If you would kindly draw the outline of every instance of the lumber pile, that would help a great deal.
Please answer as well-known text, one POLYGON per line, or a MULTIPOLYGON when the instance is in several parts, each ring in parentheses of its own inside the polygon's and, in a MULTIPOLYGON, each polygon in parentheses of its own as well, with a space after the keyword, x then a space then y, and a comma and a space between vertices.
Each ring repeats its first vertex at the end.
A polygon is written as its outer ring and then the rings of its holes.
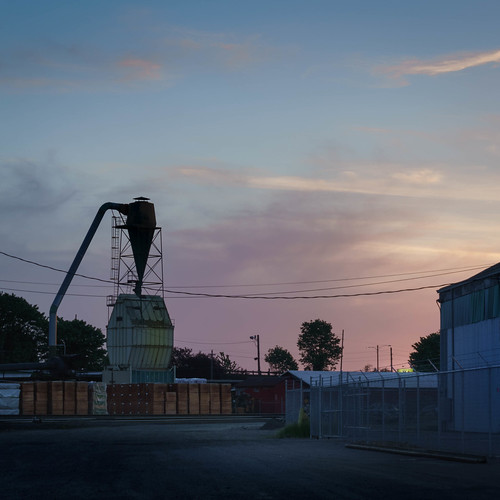
POLYGON ((55 381, 49 382, 41 381, 39 382, 25 382, 21 384, 19 403, 19 412, 23 415, 81 415, 207 415, 228 414, 232 413, 231 384, 177 383, 173 384, 155 383, 129 384, 111 384, 70 381, 55 381))

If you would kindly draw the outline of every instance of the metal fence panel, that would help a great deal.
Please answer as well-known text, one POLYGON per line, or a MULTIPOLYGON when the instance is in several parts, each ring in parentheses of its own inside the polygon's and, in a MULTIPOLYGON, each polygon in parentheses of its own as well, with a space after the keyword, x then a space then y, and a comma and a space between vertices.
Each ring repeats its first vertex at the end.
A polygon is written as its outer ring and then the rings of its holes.
POLYGON ((408 447, 416 446, 432 449, 491 455, 500 454, 500 366, 444 372, 437 374, 418 373, 380 377, 364 376, 336 378, 334 385, 328 377, 312 381, 309 394, 304 388, 288 390, 286 399, 287 423, 297 421, 300 408, 305 407, 310 415, 311 436, 320 438, 329 437, 341 437, 353 441, 381 442, 408 447))

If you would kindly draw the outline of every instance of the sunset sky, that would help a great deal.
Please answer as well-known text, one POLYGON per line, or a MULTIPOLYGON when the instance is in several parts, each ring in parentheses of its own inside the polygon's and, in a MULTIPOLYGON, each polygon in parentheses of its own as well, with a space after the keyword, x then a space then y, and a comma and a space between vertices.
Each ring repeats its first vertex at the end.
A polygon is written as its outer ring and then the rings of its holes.
MULTIPOLYGON (((137 195, 151 198, 164 236, 166 304, 175 322, 175 346, 206 352, 224 351, 243 368, 256 369, 256 348, 249 336, 260 334, 262 356, 276 344, 286 348, 298 359, 297 340, 301 323, 318 318, 331 322, 336 333, 345 332, 344 369, 357 370, 376 362, 376 346, 380 345, 380 367, 388 366, 391 344, 396 368, 406 366, 412 343, 439 329, 438 287, 465 279, 500 260, 500 29, 500 1, 473 1, 194 1, 0 0, 0 36, 0 290, 26 298, 46 314, 65 274, 15 259, 20 258, 67 271, 99 207, 106 202, 130 203, 137 195), (181 291, 230 297, 185 296, 181 291), (235 298, 240 296, 325 298, 235 298)), ((77 277, 58 311, 65 320, 76 317, 105 330, 108 314, 105 297, 113 286, 77 277)), ((78 272, 106 280, 110 274, 111 216, 107 214, 78 272)))

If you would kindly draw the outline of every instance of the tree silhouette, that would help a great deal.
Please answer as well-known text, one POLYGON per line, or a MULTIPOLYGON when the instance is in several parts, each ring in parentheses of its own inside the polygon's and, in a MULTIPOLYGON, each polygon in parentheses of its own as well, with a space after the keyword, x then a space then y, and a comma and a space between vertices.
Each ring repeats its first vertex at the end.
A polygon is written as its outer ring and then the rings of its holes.
POLYGON ((44 351, 44 347, 47 343, 48 327, 48 319, 39 311, 37 307, 30 304, 23 298, 18 297, 13 294, 0 293, 0 363, 10 363, 37 362, 41 360, 44 351))
POLYGON ((234 362, 228 356, 221 351, 217 356, 213 356, 200 352, 196 354, 189 348, 180 348, 174 347, 172 352, 171 365, 176 367, 176 374, 178 378, 193 378, 222 379, 226 378, 235 372, 241 370, 239 366, 234 362))
POLYGON ((286 349, 280 346, 275 346, 274 348, 270 349, 264 357, 265 362, 267 362, 272 370, 278 372, 283 373, 289 370, 298 370, 298 365, 290 352, 286 349))
POLYGON ((324 320, 317 319, 312 321, 302 323, 301 328, 301 333, 299 336, 297 344, 301 355, 300 360, 304 365, 306 369, 317 371, 327 370, 328 368, 334 369, 340 358, 342 350, 340 344, 340 340, 332 331, 332 325, 324 320))
POLYGON ((409 354, 409 364, 417 371, 435 371, 432 363, 439 371, 440 367, 440 336, 439 332, 435 332, 420 338, 420 340, 411 346, 415 350, 409 354))
POLYGON ((60 318, 57 325, 58 339, 58 343, 64 347, 66 354, 78 355, 71 361, 72 368, 76 370, 81 369, 91 371, 101 371, 108 362, 107 352, 104 346, 106 340, 103 332, 99 329, 81 320, 76 319, 69 321, 60 318))

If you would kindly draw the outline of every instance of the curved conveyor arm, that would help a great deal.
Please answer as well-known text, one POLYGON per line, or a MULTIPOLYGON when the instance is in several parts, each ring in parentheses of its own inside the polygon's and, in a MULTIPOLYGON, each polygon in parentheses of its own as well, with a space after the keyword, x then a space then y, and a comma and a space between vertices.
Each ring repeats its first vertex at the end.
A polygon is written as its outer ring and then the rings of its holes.
POLYGON ((116 210, 125 215, 127 214, 129 205, 109 202, 104 204, 100 207, 76 256, 50 308, 49 321, 49 349, 55 349, 57 342, 57 310, 77 270, 106 211, 111 209, 116 210))

